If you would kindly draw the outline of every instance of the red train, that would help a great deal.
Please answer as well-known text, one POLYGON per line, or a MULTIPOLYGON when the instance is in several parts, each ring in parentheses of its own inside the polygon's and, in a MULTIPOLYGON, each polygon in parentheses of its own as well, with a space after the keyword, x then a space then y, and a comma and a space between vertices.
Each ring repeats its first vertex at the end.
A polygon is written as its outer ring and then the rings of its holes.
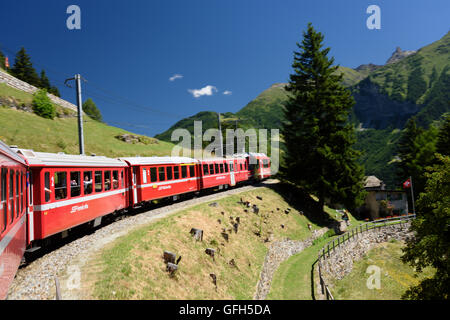
POLYGON ((47 244, 50 239, 67 236, 71 229, 87 223, 94 227, 100 225, 102 217, 141 205, 149 201, 160 199, 178 199, 183 195, 199 192, 206 189, 224 189, 245 182, 264 179, 270 176, 270 159, 265 154, 249 153, 226 158, 215 158, 198 160, 184 157, 131 157, 116 159, 99 156, 89 156, 46 153, 9 147, 0 141, 0 165, 1 169, 0 184, 0 299, 4 299, 25 251, 33 251, 47 244))

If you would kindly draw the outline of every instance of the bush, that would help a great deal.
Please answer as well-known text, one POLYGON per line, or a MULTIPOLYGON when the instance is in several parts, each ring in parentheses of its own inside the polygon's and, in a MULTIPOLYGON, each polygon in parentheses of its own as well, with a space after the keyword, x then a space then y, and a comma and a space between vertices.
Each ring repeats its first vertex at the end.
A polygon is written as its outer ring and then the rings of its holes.
POLYGON ((56 110, 51 101, 47 96, 47 91, 44 89, 42 89, 33 94, 33 99, 32 103, 33 107, 33 111, 38 115, 44 118, 51 119, 53 119, 56 115, 56 110))

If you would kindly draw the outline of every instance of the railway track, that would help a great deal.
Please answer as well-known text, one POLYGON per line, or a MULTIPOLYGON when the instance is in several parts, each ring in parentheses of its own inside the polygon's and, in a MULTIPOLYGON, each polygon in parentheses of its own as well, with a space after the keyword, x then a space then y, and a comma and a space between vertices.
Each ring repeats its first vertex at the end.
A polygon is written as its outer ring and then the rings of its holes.
MULTIPOLYGON (((231 195, 248 191, 279 182, 273 178, 254 185, 243 186, 211 194, 202 195, 186 200, 166 205, 162 205, 150 209, 143 207, 130 211, 109 221, 97 228, 86 232, 81 229, 62 241, 52 245, 43 251, 37 253, 22 265, 9 289, 7 299, 12 300, 50 300, 55 299, 55 278, 65 273, 68 268, 81 268, 93 253, 100 249, 106 244, 123 235, 135 228, 151 222, 157 219, 163 218, 180 210, 197 204, 215 200, 231 195)), ((83 299, 83 291, 75 289, 67 290, 61 280, 62 299, 83 299)))

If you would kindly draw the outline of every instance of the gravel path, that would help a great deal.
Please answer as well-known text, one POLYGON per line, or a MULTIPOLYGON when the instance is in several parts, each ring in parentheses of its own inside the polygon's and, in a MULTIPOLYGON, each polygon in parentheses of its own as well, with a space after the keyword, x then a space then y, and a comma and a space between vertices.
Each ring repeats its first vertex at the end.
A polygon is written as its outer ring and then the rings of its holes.
POLYGON ((289 257, 302 251, 306 248, 312 245, 313 240, 324 234, 329 229, 325 227, 319 230, 314 230, 312 236, 305 240, 286 240, 276 241, 272 243, 266 256, 263 267, 260 275, 260 279, 257 285, 256 292, 254 296, 254 300, 264 300, 270 291, 271 282, 275 272, 282 262, 289 258, 289 257))
MULTIPOLYGON (((45 255, 19 270, 9 290, 7 300, 48 300, 55 299, 55 277, 66 273, 69 269, 72 275, 78 271, 88 261, 90 256, 106 244, 123 235, 135 228, 155 220, 165 217, 178 211, 197 204, 219 199, 223 198, 227 196, 252 190, 279 181, 271 179, 257 185, 246 186, 188 200, 137 214, 112 223, 97 230, 96 232, 75 240, 68 244, 45 255)), ((73 288, 67 289, 67 281, 61 281, 62 299, 83 299, 82 292, 73 288)))

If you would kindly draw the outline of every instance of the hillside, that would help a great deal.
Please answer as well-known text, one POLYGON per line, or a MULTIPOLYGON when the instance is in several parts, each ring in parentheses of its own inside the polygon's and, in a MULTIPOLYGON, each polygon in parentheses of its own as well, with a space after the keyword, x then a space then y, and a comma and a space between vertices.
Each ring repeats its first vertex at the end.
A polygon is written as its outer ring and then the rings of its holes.
MULTIPOLYGON (((53 120, 45 119, 32 113, 31 107, 32 95, 0 83, 0 139, 9 145, 16 145, 22 148, 32 149, 43 152, 64 152, 68 154, 78 154, 79 150, 78 139, 78 127, 76 113, 72 110, 55 105, 58 116, 53 120)), ((148 137, 133 134, 122 129, 110 126, 93 120, 85 115, 84 119, 85 151, 87 155, 94 154, 112 157, 127 156, 154 156, 170 155, 173 144, 148 137), (115 137, 131 134, 137 137, 139 142, 131 143, 125 142, 115 137)))
MULTIPOLYGON (((426 127, 433 121, 439 119, 442 114, 450 111, 450 35, 450 31, 439 40, 416 51, 401 51, 398 47, 384 65, 365 64, 353 69, 340 66, 339 70, 343 75, 342 83, 351 90, 356 103, 350 116, 350 121, 358 127, 356 148, 365 152, 362 161, 365 167, 367 175, 375 175, 385 181, 389 187, 394 187, 395 181, 393 160, 395 155, 395 145, 400 132, 406 122, 411 116, 416 115, 419 124, 426 127)), ((280 128, 283 120, 283 105, 287 98, 287 93, 282 87, 287 84, 278 83, 265 90, 235 114, 227 113, 228 117, 236 117, 240 120, 238 126, 244 129, 251 127, 256 128, 280 128)), ((210 127, 217 128, 217 117, 215 113, 209 112, 202 112, 180 121, 163 133, 155 137, 170 142, 170 133, 177 128, 185 128, 191 131, 194 120, 203 120, 203 131, 210 127)))

